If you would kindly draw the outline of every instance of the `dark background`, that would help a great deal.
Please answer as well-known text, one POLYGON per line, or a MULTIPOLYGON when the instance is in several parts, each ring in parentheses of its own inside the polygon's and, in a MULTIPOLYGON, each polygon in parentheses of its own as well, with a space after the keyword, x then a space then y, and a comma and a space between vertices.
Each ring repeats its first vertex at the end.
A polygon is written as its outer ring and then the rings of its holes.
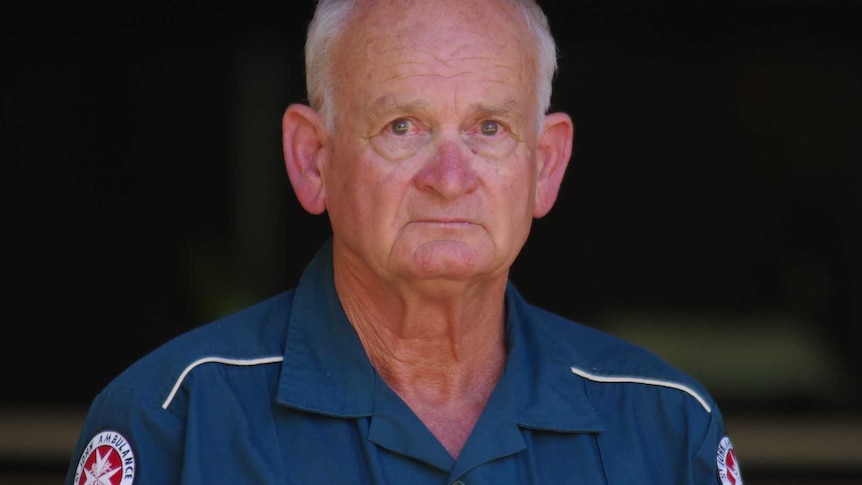
MULTIPOLYGON (((575 152, 556 207, 535 229, 511 275, 523 293, 538 305, 649 346, 707 383, 732 424, 734 418, 784 417, 795 423, 826 416, 857 421, 862 407, 862 225, 862 61, 856 1, 772 0, 703 2, 597 0, 544 2, 561 55, 552 108, 570 113, 576 122, 575 152)), ((0 402, 5 409, 59 408, 83 412, 95 393, 126 366, 172 336, 290 287, 329 229, 325 218, 305 215, 291 192, 281 158, 280 119, 286 105, 305 97, 302 49, 311 1, 201 1, 97 3, 44 2, 17 6, 0 15, 0 193, 2 248, 0 287, 5 328, 0 358, 0 402)), ((862 462, 832 468, 860 473, 862 462)))

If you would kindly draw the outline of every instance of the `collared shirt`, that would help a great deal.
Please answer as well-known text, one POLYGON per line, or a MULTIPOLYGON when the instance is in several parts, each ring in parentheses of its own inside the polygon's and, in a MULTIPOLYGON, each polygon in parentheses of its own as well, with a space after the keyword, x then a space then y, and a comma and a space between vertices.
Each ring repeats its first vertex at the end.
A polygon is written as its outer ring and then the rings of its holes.
POLYGON ((732 447, 725 436, 721 414, 709 394, 698 382, 647 351, 608 334, 568 320, 526 303, 511 282, 506 290, 508 359, 504 371, 458 458, 454 459, 373 368, 337 297, 333 280, 331 242, 326 243, 308 266, 296 288, 177 337, 136 362, 114 380, 93 400, 70 464, 66 484, 176 484, 199 485, 228 484, 577 484, 742 484, 732 447))

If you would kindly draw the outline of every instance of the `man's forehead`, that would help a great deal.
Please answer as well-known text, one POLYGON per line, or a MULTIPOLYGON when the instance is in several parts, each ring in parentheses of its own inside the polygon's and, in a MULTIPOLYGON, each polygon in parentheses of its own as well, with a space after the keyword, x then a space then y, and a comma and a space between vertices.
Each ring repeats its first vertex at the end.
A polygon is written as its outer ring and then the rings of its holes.
MULTIPOLYGON (((368 105, 369 111, 384 113, 392 112, 403 113, 423 112, 432 110, 440 105, 418 95, 412 95, 404 93, 395 93, 380 96, 372 100, 368 105)), ((489 115, 520 115, 520 111, 524 109, 524 100, 518 100, 507 97, 489 97, 485 99, 473 99, 465 104, 466 111, 472 113, 481 113, 489 115)))
MULTIPOLYGON (((527 116, 528 105, 534 101, 536 68, 533 44, 525 39, 529 34, 525 21, 507 0, 437 0, 424 2, 404 0, 363 0, 363 13, 356 12, 343 37, 338 42, 334 56, 335 96, 342 101, 384 116, 393 113, 429 111, 433 109, 425 92, 431 86, 448 89, 451 98, 445 101, 465 112, 520 118, 527 116), (485 7, 492 4, 497 7, 464 9, 467 2, 485 7), (405 6, 409 14, 394 7, 405 6)), ((439 95, 433 102, 443 108, 439 95)))
POLYGON ((358 26, 358 33, 384 34, 395 31, 405 25, 425 26, 437 29, 445 28, 437 22, 448 18, 449 24, 460 19, 465 22, 460 28, 472 31, 490 27, 494 30, 499 31, 523 22, 517 12, 516 3, 511 0, 355 0, 353 12, 348 22, 348 26, 358 26))
POLYGON ((425 5, 432 5, 436 8, 442 8, 448 5, 471 6, 489 8, 501 5, 516 5, 520 2, 516 0, 352 0, 355 10, 374 8, 379 8, 398 9, 403 10, 425 5))
POLYGON ((530 63, 533 57, 529 30, 523 17, 513 14, 509 0, 444 0, 422 1, 400 0, 366 0, 359 3, 366 6, 351 17, 336 46, 341 61, 351 62, 362 56, 369 56, 363 63, 380 62, 401 72, 424 75, 421 64, 431 66, 435 60, 448 64, 452 69, 447 75, 457 75, 461 70, 460 63, 468 70, 473 67, 472 61, 487 58, 493 65, 507 68, 508 63, 530 63), (481 7, 465 8, 465 2, 478 3, 481 7), (391 8, 392 5, 400 5, 405 8, 391 8))

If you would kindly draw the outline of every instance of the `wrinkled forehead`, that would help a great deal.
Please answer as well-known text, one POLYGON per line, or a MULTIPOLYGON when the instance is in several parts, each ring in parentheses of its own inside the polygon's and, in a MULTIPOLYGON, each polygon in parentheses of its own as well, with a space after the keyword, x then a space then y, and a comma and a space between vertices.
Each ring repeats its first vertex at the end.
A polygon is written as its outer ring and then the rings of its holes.
POLYGON ((445 113, 476 113, 467 108, 478 104, 495 110, 512 103, 518 106, 507 110, 526 124, 539 118, 537 44, 519 7, 509 0, 360 0, 349 21, 332 48, 329 69, 329 98, 333 111, 335 125, 346 126, 371 116, 373 104, 380 99, 392 99, 397 106, 425 103, 438 115, 445 113))
MULTIPOLYGON (((532 50, 534 46, 526 22, 513 1, 504 0, 358 0, 344 30, 337 41, 336 50, 347 51, 349 56, 360 54, 355 50, 374 53, 379 55, 399 49, 445 47, 448 40, 457 39, 463 48, 479 44, 498 45, 500 49, 532 50)), ((447 54, 446 49, 435 49, 442 57, 447 54)))
POLYGON ((347 81, 371 82, 384 80, 399 73, 421 74, 423 66, 432 66, 436 74, 454 76, 465 70, 482 69, 508 71, 505 76, 516 74, 518 78, 530 80, 536 77, 536 44, 518 7, 510 0, 360 0, 337 42, 333 54, 335 84, 347 81))

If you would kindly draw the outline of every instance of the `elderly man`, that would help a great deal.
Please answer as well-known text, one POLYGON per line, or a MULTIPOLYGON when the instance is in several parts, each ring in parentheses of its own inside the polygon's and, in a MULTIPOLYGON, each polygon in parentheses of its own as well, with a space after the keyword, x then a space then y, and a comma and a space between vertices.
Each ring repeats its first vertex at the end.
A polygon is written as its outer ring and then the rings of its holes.
POLYGON ((319 2, 306 43, 308 105, 294 103, 284 112, 283 127, 285 167, 299 202, 309 213, 328 215, 333 234, 306 269, 297 287, 235 314, 181 335, 131 366, 95 398, 69 469, 67 484, 274 484, 278 483, 543 484, 742 484, 732 447, 713 399, 695 380, 642 349, 526 303, 509 280, 510 267, 528 238, 533 220, 545 216, 553 206, 571 154, 573 123, 565 113, 547 113, 557 53, 543 11, 530 0, 336 0, 319 2))

